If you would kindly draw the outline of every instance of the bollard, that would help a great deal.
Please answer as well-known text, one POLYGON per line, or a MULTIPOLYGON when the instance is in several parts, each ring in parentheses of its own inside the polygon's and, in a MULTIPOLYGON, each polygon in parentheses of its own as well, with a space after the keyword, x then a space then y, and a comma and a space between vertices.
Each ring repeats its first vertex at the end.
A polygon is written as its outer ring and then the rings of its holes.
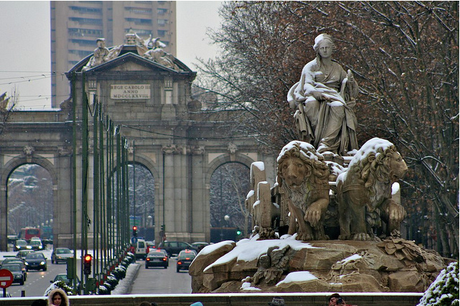
POLYGON ((21 290, 21 297, 26 297, 25 290, 21 290))

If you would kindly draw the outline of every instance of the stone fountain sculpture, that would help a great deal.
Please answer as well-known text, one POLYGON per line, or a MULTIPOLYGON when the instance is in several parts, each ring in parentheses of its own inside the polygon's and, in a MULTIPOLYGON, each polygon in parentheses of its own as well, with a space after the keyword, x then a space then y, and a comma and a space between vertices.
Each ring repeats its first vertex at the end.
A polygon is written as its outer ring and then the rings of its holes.
POLYGON ((314 48, 318 56, 304 67, 300 81, 293 86, 288 94, 288 103, 296 109, 295 117, 300 140, 293 141, 282 148, 277 161, 277 181, 273 187, 266 180, 263 163, 257 162, 251 166, 251 184, 253 189, 248 194, 246 205, 253 217, 254 232, 250 238, 234 243, 225 242, 204 248, 191 265, 189 272, 192 277, 192 292, 423 292, 446 265, 443 258, 434 251, 425 250, 414 243, 401 238, 399 230, 406 213, 400 202, 397 181, 402 178, 407 170, 407 166, 394 145, 387 140, 376 138, 369 140, 358 150, 355 131, 356 119, 353 110, 358 88, 351 71, 345 72, 337 63, 330 61, 334 45, 330 35, 322 34, 316 38, 314 48), (326 233, 326 225, 339 228, 338 235, 326 233))

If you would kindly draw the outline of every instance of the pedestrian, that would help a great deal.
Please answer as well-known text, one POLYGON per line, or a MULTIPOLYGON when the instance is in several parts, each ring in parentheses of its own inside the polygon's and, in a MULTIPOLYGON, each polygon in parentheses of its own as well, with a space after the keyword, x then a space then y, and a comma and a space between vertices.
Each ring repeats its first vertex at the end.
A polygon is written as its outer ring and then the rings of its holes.
POLYGON ((270 306, 285 306, 285 302, 283 298, 279 297, 274 297, 270 303, 267 304, 270 306))
POLYGON ((332 294, 332 295, 328 297, 328 302, 327 306, 335 306, 337 305, 336 302, 340 297, 341 300, 341 298, 340 294, 336 293, 332 294))
POLYGON ((57 289, 53 289, 48 296, 48 304, 51 306, 70 306, 69 300, 65 291, 59 288, 55 288, 57 289))

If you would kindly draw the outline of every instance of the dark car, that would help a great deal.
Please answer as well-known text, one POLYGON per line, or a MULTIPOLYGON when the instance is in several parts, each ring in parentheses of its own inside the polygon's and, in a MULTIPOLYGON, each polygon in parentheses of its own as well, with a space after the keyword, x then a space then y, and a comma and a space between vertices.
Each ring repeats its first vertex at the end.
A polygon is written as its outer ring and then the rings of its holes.
POLYGON ((18 252, 15 257, 18 259, 20 259, 24 261, 27 254, 35 251, 31 250, 21 250, 19 251, 18 252))
POLYGON ((21 250, 27 250, 25 249, 31 250, 32 248, 26 241, 22 239, 17 239, 14 248, 14 250, 18 251, 21 250))
POLYGON ((187 249, 180 252, 177 258, 176 272, 177 271, 178 272, 183 269, 188 270, 191 263, 194 259, 196 256, 196 251, 187 249))
POLYGON ((73 258, 74 256, 73 252, 68 248, 57 248, 53 250, 51 257, 51 263, 54 264, 52 263, 59 264, 57 263, 62 262, 66 263, 67 262, 67 258, 73 258))
POLYGON ((152 266, 162 266, 166 269, 169 265, 169 257, 166 251, 161 249, 153 249, 148 253, 146 258, 145 261, 145 268, 147 269, 152 266))
POLYGON ((9 264, 2 265, 2 269, 5 269, 10 271, 13 275, 13 283, 18 283, 23 286, 26 279, 25 274, 22 269, 20 264, 16 263, 7 263, 9 264))
POLYGON ((198 252, 199 252, 205 247, 209 245, 209 243, 207 242, 195 242, 191 244, 197 251, 198 252))
POLYGON ((23 260, 15 257, 9 257, 4 259, 1 266, 3 270, 4 265, 5 266, 11 264, 19 264, 24 275, 24 279, 26 282, 27 278, 27 274, 25 264, 23 260))
POLYGON ((26 271, 33 270, 40 270, 47 271, 47 265, 46 258, 43 253, 39 252, 34 252, 26 255, 25 261, 26 267, 26 271))
POLYGON ((164 241, 159 244, 158 248, 163 249, 165 249, 169 255, 170 256, 177 255, 181 251, 187 249, 192 250, 196 250, 193 246, 185 242, 179 241, 164 241))

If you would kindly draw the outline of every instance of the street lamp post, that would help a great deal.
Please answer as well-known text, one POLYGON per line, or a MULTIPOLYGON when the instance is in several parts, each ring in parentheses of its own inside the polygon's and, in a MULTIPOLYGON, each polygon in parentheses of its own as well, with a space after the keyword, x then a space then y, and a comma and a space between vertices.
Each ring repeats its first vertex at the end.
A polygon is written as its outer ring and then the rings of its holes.
MULTIPOLYGON (((224 217, 225 224, 226 226, 229 220, 230 220, 230 216, 226 215, 224 217)), ((223 235, 224 237, 223 230, 223 226, 221 226, 221 236, 220 234, 221 238, 221 241, 223 241, 223 235)))

